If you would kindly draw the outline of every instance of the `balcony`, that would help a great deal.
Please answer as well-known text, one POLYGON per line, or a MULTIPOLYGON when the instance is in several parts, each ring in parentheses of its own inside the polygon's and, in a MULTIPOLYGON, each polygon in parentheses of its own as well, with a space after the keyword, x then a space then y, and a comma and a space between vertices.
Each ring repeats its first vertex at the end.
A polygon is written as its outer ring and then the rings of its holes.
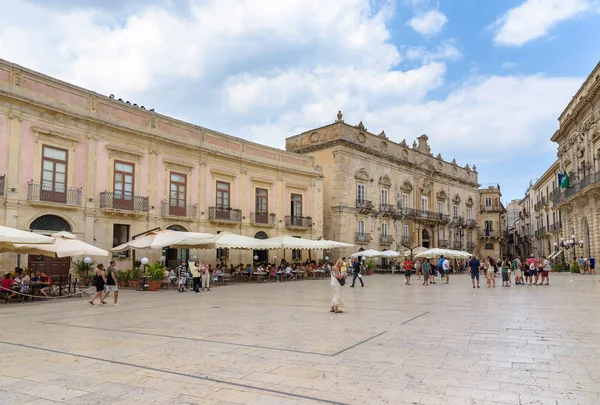
POLYGON ((193 220, 197 218, 197 205, 174 205, 170 204, 166 199, 162 203, 162 215, 165 217, 175 217, 188 220, 193 220))
POLYGON ((467 242, 466 244, 466 248, 467 252, 473 252, 475 248, 475 246, 474 242, 467 242))
POLYGON ((500 233, 490 229, 483 229, 485 230, 480 230, 478 234, 479 236, 479 238, 498 238, 500 237, 500 233))
POLYGON ((122 193, 104 192, 100 192, 100 209, 107 211, 139 213, 149 213, 149 197, 143 197, 132 195, 126 195, 122 193))
POLYGON ((549 230, 549 232, 556 232, 562 229, 562 222, 560 222, 550 225, 549 230))
POLYGON ((460 241, 453 241, 452 244, 452 248, 455 250, 462 250, 462 242, 460 241))
POLYGON ((438 242, 438 248, 448 248, 450 244, 448 240, 439 239, 438 242))
POLYGON ((502 212, 502 208, 503 208, 501 204, 497 204, 485 205, 485 204, 480 206, 480 212, 484 213, 501 212, 502 212))
POLYGON ((460 216, 456 217, 453 217, 451 221, 451 225, 455 227, 463 226, 465 223, 464 218, 460 216))
POLYGON ((293 229, 304 230, 312 228, 312 217, 292 216, 285 216, 285 227, 289 229, 293 229))
POLYGON ((409 247, 409 248, 414 246, 414 239, 411 237, 406 236, 402 236, 399 241, 402 246, 409 247))
POLYGON ((367 200, 361 199, 357 199, 356 202, 356 207, 357 211, 361 214, 367 214, 371 213, 374 209, 374 206, 372 202, 367 200))
POLYGON ((358 232, 356 233, 355 234, 355 243, 360 244, 368 244, 370 243, 372 239, 369 233, 362 233, 358 232))
POLYGON ((380 204, 380 212, 383 217, 389 217, 393 216, 396 212, 396 210, 394 206, 393 205, 385 204, 380 204))
POLYGON ((594 173, 590 173, 586 175, 580 180, 574 180, 576 175, 575 173, 568 174, 571 176, 572 182, 570 186, 562 191, 555 194, 553 202, 556 206, 563 203, 572 197, 576 196, 579 193, 585 191, 588 187, 596 185, 600 185, 600 171, 594 173))
POLYGON ((58 206, 58 205, 67 207, 76 208, 81 206, 82 196, 82 188, 74 188, 68 187, 62 190, 57 187, 47 186, 43 186, 38 183, 30 182, 28 184, 28 191, 27 200, 35 204, 50 204, 58 206))
POLYGON ((546 198, 544 195, 534 206, 534 210, 537 211, 538 211, 543 208, 546 203, 546 198))
POLYGON ((5 196, 5 185, 6 175, 1 175, 0 178, 0 197, 5 196))
POLYGON ((399 219, 410 220, 414 219, 416 216, 416 210, 406 207, 401 207, 396 211, 396 214, 395 218, 399 219))
POLYGON ((547 233, 546 229, 545 227, 541 227, 541 228, 535 231, 535 236, 538 238, 540 238, 546 235, 547 233))
POLYGON ((208 221, 215 223, 219 223, 227 225, 232 225, 241 223, 242 213, 240 209, 234 209, 230 207, 209 207, 209 214, 208 221))
POLYGON ((477 224, 476 220, 471 219, 467 219, 466 222, 467 229, 468 228, 472 229, 474 228, 478 225, 477 224))
POLYGON ((444 215, 439 213, 425 210, 415 210, 415 219, 425 221, 441 221, 444 216, 444 215))
POLYGON ((250 212, 250 222, 253 226, 262 227, 274 227, 276 224, 276 214, 272 213, 262 212, 250 212))
POLYGON ((383 245, 391 245, 394 241, 393 237, 390 235, 380 235, 380 244, 383 245))

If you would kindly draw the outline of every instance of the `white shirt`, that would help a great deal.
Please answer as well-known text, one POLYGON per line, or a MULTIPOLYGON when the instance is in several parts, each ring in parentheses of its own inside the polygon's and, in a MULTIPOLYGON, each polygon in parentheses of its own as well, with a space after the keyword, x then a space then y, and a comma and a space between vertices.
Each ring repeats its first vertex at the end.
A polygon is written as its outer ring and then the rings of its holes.
POLYGON ((445 259, 442 266, 443 268, 443 270, 449 270, 450 268, 449 262, 448 259, 445 259))

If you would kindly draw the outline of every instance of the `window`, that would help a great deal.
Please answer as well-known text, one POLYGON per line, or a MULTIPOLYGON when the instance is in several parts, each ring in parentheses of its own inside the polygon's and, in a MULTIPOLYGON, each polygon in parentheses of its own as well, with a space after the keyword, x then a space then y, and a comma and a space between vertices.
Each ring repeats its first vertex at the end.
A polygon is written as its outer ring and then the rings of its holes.
POLYGON ((302 195, 300 194, 291 194, 291 211, 292 221, 298 221, 297 225, 301 225, 302 219, 302 195))
POLYGON ((484 223, 485 236, 490 236, 493 231, 493 221, 489 220, 486 220, 484 223))
POLYGON ((471 217, 472 213, 472 209, 471 207, 467 207, 467 220, 471 220, 472 219, 471 217))
MULTIPOLYGON (((128 242, 129 240, 129 225, 119 224, 113 224, 113 247, 115 247, 128 242)), ((123 253, 118 254, 124 254, 129 258, 129 249, 123 253)))
POLYGON ((492 207, 492 197, 485 197, 485 207, 488 208, 492 207))
POLYGON ((216 183, 216 204, 217 210, 222 210, 230 208, 230 183, 218 181, 216 183))
MULTIPOLYGON (((292 260, 301 260, 302 258, 302 250, 300 249, 292 249, 292 260)), ((300 238, 300 236, 293 236, 296 238, 300 238)))
POLYGON ((421 199, 421 207, 422 211, 427 211, 429 210, 428 201, 428 197, 424 196, 422 196, 421 199))
POLYGON ((365 185, 363 184, 357 184, 357 201, 359 204, 363 204, 365 200, 366 196, 365 191, 365 185))
POLYGON ((185 216, 186 202, 186 188, 187 176, 184 174, 176 173, 172 172, 170 175, 170 188, 169 211, 169 215, 180 215, 185 216))
POLYGON ((459 207, 456 203, 453 207, 453 216, 456 218, 458 218, 459 214, 459 207))
POLYGON ((405 193, 403 193, 402 196, 402 205, 403 213, 408 213, 409 205, 409 195, 405 193))
POLYGON ((365 224, 362 220, 358 222, 358 234, 360 235, 364 235, 365 231, 365 224))
POLYGON ((438 210, 439 214, 444 214, 444 203, 442 202, 438 202, 438 210))
POLYGON ((408 239, 409 235, 409 226, 407 225, 403 225, 402 233, 403 237, 403 239, 408 239))
POLYGON ((440 241, 444 240, 444 230, 438 230, 438 240, 440 241))
POLYGON ((255 223, 268 224, 268 189, 256 188, 255 191, 255 217, 254 219, 255 223))
POLYGON ((125 162, 115 161, 114 172, 114 208, 133 209, 134 191, 134 164, 125 162))
POLYGON ((381 226, 381 236, 384 237, 384 238, 388 236, 388 224, 386 223, 382 223, 381 226))
POLYGON ((40 199, 45 201, 62 202, 66 202, 66 186, 67 164, 67 151, 65 150, 44 146, 42 154, 42 179, 40 193, 40 199))
MULTIPOLYGON (((228 258, 229 256, 229 249, 225 248, 219 248, 217 249, 216 250, 216 259, 219 260, 224 260, 228 258)), ((216 233, 217 235, 221 233, 221 231, 217 231, 216 233)))
POLYGON ((381 189, 380 192, 380 204, 386 206, 388 205, 388 190, 386 189, 381 189))
POLYGON ((494 245, 491 243, 487 243, 484 245, 484 249, 487 250, 494 250, 494 245))

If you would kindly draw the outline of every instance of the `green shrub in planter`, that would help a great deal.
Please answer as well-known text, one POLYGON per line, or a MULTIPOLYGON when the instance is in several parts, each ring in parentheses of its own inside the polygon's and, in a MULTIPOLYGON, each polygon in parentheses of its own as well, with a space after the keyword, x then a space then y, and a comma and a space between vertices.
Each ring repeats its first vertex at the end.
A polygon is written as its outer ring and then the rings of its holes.
POLYGON ((580 273, 580 271, 579 266, 577 262, 573 262, 570 267, 570 272, 573 273, 580 273))
POLYGON ((161 280, 164 278, 165 274, 165 267, 162 266, 160 262, 156 262, 152 265, 146 265, 146 274, 150 281, 151 280, 161 280))
POLYGON ((555 264, 553 269, 555 273, 556 272, 561 272, 562 270, 562 263, 559 263, 555 264))
POLYGON ((141 271, 139 267, 137 268, 131 269, 127 271, 128 273, 128 280, 130 280, 135 281, 140 279, 141 275, 141 271))

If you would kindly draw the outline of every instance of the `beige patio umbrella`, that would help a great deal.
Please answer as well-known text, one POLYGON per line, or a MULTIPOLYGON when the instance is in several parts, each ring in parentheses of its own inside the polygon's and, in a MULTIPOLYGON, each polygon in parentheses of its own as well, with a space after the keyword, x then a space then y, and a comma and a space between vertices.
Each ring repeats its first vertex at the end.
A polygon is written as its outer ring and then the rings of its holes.
POLYGON ((0 252, 15 252, 14 244, 25 244, 29 243, 40 244, 49 244, 54 242, 53 238, 43 235, 35 233, 4 226, 0 226, 0 252))
POLYGON ((229 248, 227 249, 258 250, 269 250, 278 249, 281 247, 275 243, 269 241, 269 239, 259 239, 251 237, 235 234, 228 232, 223 232, 213 236, 211 238, 199 240, 197 245, 193 247, 200 249, 222 249, 229 248))
POLYGON ((15 244, 14 247, 18 253, 37 254, 54 257, 55 256, 59 258, 85 255, 88 256, 108 256, 108 252, 104 250, 77 239, 76 236, 68 232, 59 232, 51 235, 54 239, 52 244, 15 244))
POLYGON ((156 231, 150 232, 144 236, 110 249, 113 252, 119 252, 130 249, 160 249, 166 246, 183 248, 184 247, 195 247, 204 243, 208 243, 213 234, 165 230, 156 231))

